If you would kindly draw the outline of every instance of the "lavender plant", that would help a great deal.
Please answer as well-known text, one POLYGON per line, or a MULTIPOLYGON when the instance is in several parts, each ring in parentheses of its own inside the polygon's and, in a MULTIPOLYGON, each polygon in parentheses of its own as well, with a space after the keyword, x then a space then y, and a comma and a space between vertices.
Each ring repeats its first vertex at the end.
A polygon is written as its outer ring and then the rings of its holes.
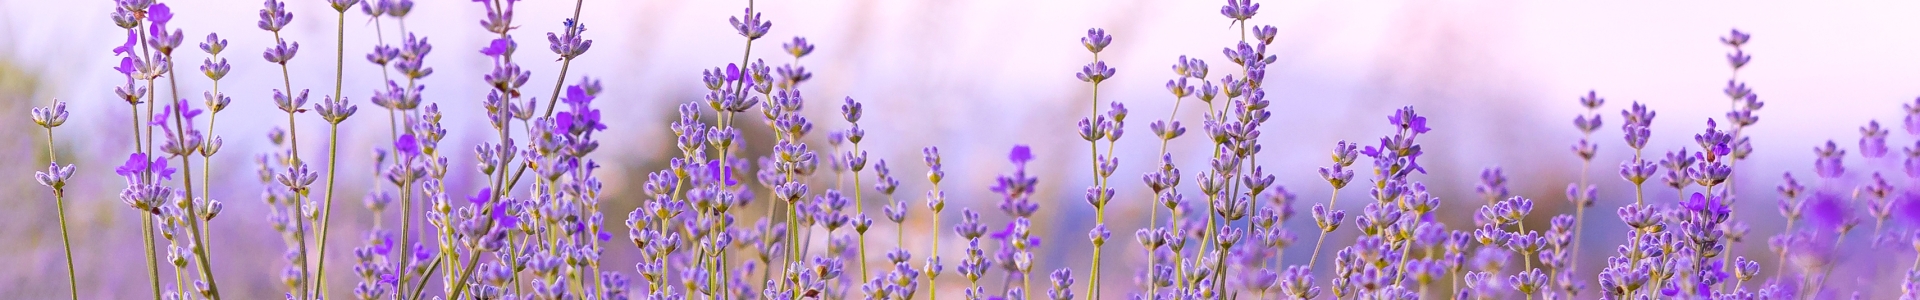
MULTIPOLYGON (((1089 29, 1080 42, 1094 57, 1075 77, 1091 85, 1088 114, 1076 126, 1090 150, 1091 183, 1081 195, 1092 207, 1090 267, 1076 272, 1047 253, 1082 250, 1063 242, 1041 247, 1055 223, 1036 215, 1054 189, 1042 183, 1033 147, 1013 145, 988 191, 1000 215, 983 217, 981 201, 948 202, 948 192, 979 191, 942 184, 948 175, 940 148, 921 148, 927 179, 925 229, 901 191, 915 189, 894 176, 908 169, 868 150, 865 126, 866 106, 848 96, 837 107, 843 129, 827 130, 823 153, 803 89, 814 75, 801 63, 817 46, 798 35, 782 45, 785 64, 753 56, 753 45, 774 29, 752 2, 729 24, 744 41, 742 60, 702 71, 703 99, 679 104, 668 126, 675 154, 643 177, 623 224, 633 248, 607 246, 619 230, 609 228, 601 205, 620 200, 603 180, 595 153, 609 128, 601 116, 603 84, 590 76, 568 81, 570 65, 593 46, 580 19, 584 0, 546 38, 559 68, 544 104, 526 85, 537 72, 518 63, 516 0, 480 0, 487 43, 474 46, 492 67, 482 76, 487 140, 471 147, 479 181, 458 173, 447 137, 464 129, 442 126, 443 108, 424 94, 432 43, 406 27, 412 0, 334 0, 336 49, 333 91, 311 105, 291 74, 300 43, 281 37, 294 15, 281 1, 266 0, 256 24, 274 38, 261 58, 280 67, 283 86, 266 88, 288 123, 266 131, 273 148, 255 156, 267 217, 286 245, 280 279, 285 299, 340 298, 328 286, 327 260, 334 208, 341 162, 342 131, 367 124, 343 89, 349 79, 345 65, 348 11, 358 5, 375 32, 366 60, 381 69, 380 82, 364 98, 385 111, 388 136, 371 145, 373 180, 362 204, 374 218, 350 254, 355 299, 918 299, 938 299, 948 257, 966 284, 956 293, 971 299, 1100 299, 1117 283, 1134 299, 1314 299, 1329 293, 1336 299, 1573 299, 1738 299, 1829 298, 1859 284, 1832 280, 1851 231, 1871 216, 1870 247, 1909 241, 1920 250, 1920 236, 1895 218, 1914 219, 1915 193, 1891 176, 1890 131, 1875 120, 1860 128, 1859 153, 1866 166, 1847 166, 1847 150, 1832 142, 1816 147, 1811 186, 1784 174, 1777 206, 1785 229, 1767 241, 1776 266, 1764 277, 1760 261, 1737 255, 1749 227, 1735 217, 1735 166, 1754 150, 1747 132, 1763 104, 1738 76, 1752 59, 1744 50, 1751 36, 1736 29, 1721 39, 1734 74, 1724 90, 1733 110, 1692 136, 1694 144, 1660 155, 1646 152, 1655 110, 1636 102, 1621 111, 1621 134, 1632 155, 1620 165, 1620 177, 1634 187, 1634 202, 1606 201, 1629 232, 1588 278, 1578 264, 1585 233, 1587 210, 1604 201, 1588 172, 1598 155, 1604 99, 1593 90, 1579 99, 1583 110, 1573 121, 1581 136, 1571 147, 1582 167, 1565 192, 1571 206, 1535 206, 1537 197, 1509 185, 1534 184, 1494 166, 1479 173, 1474 210, 1454 212, 1423 163, 1432 119, 1407 105, 1387 114, 1387 132, 1374 143, 1337 142, 1319 175, 1330 187, 1327 201, 1308 208, 1318 235, 1305 264, 1285 256, 1298 237, 1287 229, 1297 198, 1260 159, 1273 107, 1266 75, 1279 56, 1269 51, 1280 33, 1274 26, 1250 25, 1261 6, 1250 0, 1228 0, 1220 11, 1240 37, 1221 52, 1238 69, 1213 75, 1202 57, 1179 56, 1165 85, 1174 100, 1166 118, 1148 124, 1160 147, 1142 178, 1146 195, 1124 196, 1110 178, 1119 169, 1127 106, 1098 94, 1120 64, 1100 58, 1114 40, 1104 29, 1089 29), (1135 236, 1145 260, 1104 252, 1110 236, 1109 205, 1143 197, 1149 204, 1135 236), (1206 104, 1198 120, 1208 163, 1184 178, 1172 145, 1186 133, 1179 110, 1190 96, 1206 104), (298 132, 302 114, 311 111, 327 124, 325 166, 303 159, 298 132), (895 236, 868 256, 868 197, 876 199, 895 236), (1365 167, 1366 198, 1349 223, 1338 196, 1365 167), (740 116, 757 108, 770 139, 750 138, 740 116), (1645 195, 1645 183, 1658 175, 1677 197, 1670 203, 1645 195), (1131 285, 1109 278, 1114 260, 1135 264, 1131 285), (632 272, 602 265, 611 254, 636 257, 632 272), (1356 236, 1351 244, 1326 244, 1345 225, 1356 236), (960 205, 959 222, 941 223, 948 204, 960 205), (1471 216, 1474 224, 1446 224, 1449 215, 1471 216), (1205 197, 1187 201, 1184 179, 1205 197), (1331 249, 1329 268, 1317 265, 1323 248, 1331 249), (824 163, 834 174, 830 185, 818 168, 824 163)), ((134 149, 115 171, 127 183, 119 198, 139 213, 150 286, 156 299, 221 299, 208 241, 223 204, 214 198, 214 155, 224 146, 214 121, 233 101, 219 83, 234 68, 222 55, 229 41, 211 33, 198 46, 207 55, 199 68, 211 84, 200 107, 182 99, 172 63, 186 32, 169 26, 175 12, 155 0, 117 0, 112 18, 128 37, 114 52, 123 79, 115 94, 128 105, 134 149), (169 97, 158 97, 162 77, 169 97)), ((66 189, 76 167, 59 161, 53 130, 68 119, 67 103, 56 101, 31 115, 47 135, 49 168, 35 174, 56 200, 71 296, 81 299, 66 219, 66 189)), ((1920 261, 1901 277, 1904 298, 1920 297, 1920 261)), ((1920 143, 1898 165, 1909 181, 1920 177, 1920 143)), ((1920 99, 1901 122, 1909 137, 1920 136, 1920 99)))
POLYGON ((37 107, 31 110, 32 121, 45 130, 49 166, 47 171, 35 171, 35 178, 38 183, 51 189, 54 196, 57 216, 61 233, 62 249, 65 258, 69 292, 73 299, 78 299, 78 286, 74 269, 71 241, 66 220, 66 210, 65 189, 67 180, 71 178, 75 171, 75 166, 71 164, 62 167, 58 162, 58 153, 54 147, 54 128, 63 125, 68 118, 69 114, 65 103, 55 99, 50 107, 37 107))

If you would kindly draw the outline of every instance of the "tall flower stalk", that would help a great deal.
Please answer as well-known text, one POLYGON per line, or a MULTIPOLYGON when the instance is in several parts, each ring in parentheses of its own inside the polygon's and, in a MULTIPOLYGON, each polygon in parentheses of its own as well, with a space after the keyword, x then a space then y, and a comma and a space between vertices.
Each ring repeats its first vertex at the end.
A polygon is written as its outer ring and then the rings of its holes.
POLYGON ((336 76, 334 92, 315 108, 324 120, 329 123, 328 158, 325 193, 318 224, 319 234, 315 239, 318 243, 315 277, 317 283, 304 293, 323 296, 325 288, 325 276, 328 239, 331 225, 332 210, 338 165, 338 147, 339 123, 357 111, 357 107, 349 104, 341 92, 344 76, 344 26, 346 19, 346 12, 355 5, 359 4, 360 0, 327 0, 331 7, 337 12, 336 33, 336 76))
MULTIPOLYGON (((1745 53, 1742 47, 1750 41, 1751 35, 1733 28, 1727 36, 1721 37, 1721 42, 1733 50, 1727 54, 1727 60, 1731 69, 1731 73, 1728 83, 1723 92, 1730 100, 1730 111, 1726 113, 1726 121, 1734 127, 1729 131, 1730 140, 1729 145, 1728 177, 1725 188, 1727 201, 1735 201, 1737 181, 1734 177, 1737 164, 1751 154, 1753 148, 1748 136, 1743 135, 1745 129, 1754 125, 1759 119, 1755 112, 1761 109, 1765 103, 1759 100, 1757 95, 1739 78, 1739 73, 1751 60, 1751 56, 1745 53)), ((1734 266, 1733 244, 1738 243, 1746 231, 1744 222, 1733 220, 1729 220, 1722 229, 1726 234, 1722 241, 1727 245, 1720 255, 1723 259, 1723 265, 1734 266)))
MULTIPOLYGON (((1568 201, 1572 203, 1576 211, 1572 219, 1571 236, 1567 237, 1570 244, 1565 247, 1555 247, 1556 252, 1569 247, 1571 257, 1578 257, 1580 237, 1584 227, 1584 216, 1586 209, 1594 205, 1597 191, 1595 186, 1589 183, 1589 175, 1593 158, 1597 154, 1598 144, 1592 141, 1592 136, 1603 124, 1603 119, 1599 112, 1600 107, 1604 105, 1606 99, 1598 97, 1597 92, 1591 91, 1585 96, 1580 98, 1580 103, 1588 112, 1576 116, 1573 123, 1582 134, 1581 139, 1572 146, 1573 153, 1582 160, 1578 182, 1569 184, 1566 193, 1568 201)), ((1568 263, 1560 272, 1569 273, 1565 276, 1554 272, 1548 280, 1550 284, 1560 278, 1571 278, 1577 260, 1564 259, 1555 261, 1568 263)), ((1570 282, 1564 286, 1573 287, 1570 282)))
POLYGON ((1096 211, 1094 228, 1088 233, 1094 247, 1090 277, 1086 295, 1099 299, 1099 291, 1102 247, 1110 233, 1106 228, 1105 219, 1107 203, 1115 193, 1108 184, 1111 176, 1120 161, 1112 153, 1113 145, 1123 134, 1122 123, 1127 111, 1120 102, 1111 102, 1112 107, 1107 115, 1100 115, 1099 84, 1115 75, 1116 70, 1099 59, 1099 53, 1111 43, 1112 37, 1102 29, 1096 28, 1087 30, 1087 36, 1081 39, 1082 44, 1093 54, 1094 62, 1083 67, 1077 77, 1081 80, 1092 84, 1091 114, 1079 122, 1079 131, 1082 138, 1089 142, 1095 184, 1087 189, 1086 200, 1096 211), (1108 141, 1108 153, 1100 153, 1099 142, 1102 138, 1108 141))
POLYGON ((47 171, 36 171, 35 178, 38 183, 51 189, 55 199, 57 217, 60 229, 70 295, 74 299, 78 299, 77 285, 71 244, 65 210, 65 188, 67 180, 71 178, 76 168, 71 163, 63 167, 58 162, 58 154, 55 148, 55 138, 53 129, 64 124, 69 116, 65 102, 54 99, 52 105, 47 107, 37 107, 31 110, 32 121, 46 131, 46 142, 49 165, 47 171))

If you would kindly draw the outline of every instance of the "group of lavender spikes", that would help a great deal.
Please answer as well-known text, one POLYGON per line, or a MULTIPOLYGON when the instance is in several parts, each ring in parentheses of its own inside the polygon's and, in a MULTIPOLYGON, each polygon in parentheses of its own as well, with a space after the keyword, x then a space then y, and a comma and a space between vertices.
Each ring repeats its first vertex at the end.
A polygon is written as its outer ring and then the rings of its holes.
MULTIPOLYGON (((326 298, 324 262, 331 216, 339 126, 358 110, 341 92, 346 14, 356 4, 370 17, 380 41, 367 60, 382 67, 386 88, 372 92, 371 102, 388 110, 391 145, 381 147, 375 168, 392 187, 377 188, 363 202, 378 217, 363 246, 352 249, 357 299, 420 299, 434 286, 450 299, 628 299, 635 284, 645 299, 784 299, 821 298, 915 299, 925 281, 928 299, 936 299, 945 263, 939 256, 944 174, 938 149, 925 148, 931 245, 893 245, 875 270, 865 240, 874 220, 865 213, 862 105, 849 97, 839 108, 848 128, 827 133, 831 154, 820 156, 805 142, 812 128, 798 87, 812 76, 798 61, 815 50, 803 37, 783 44, 792 61, 777 68, 751 58, 703 72, 706 100, 679 105, 680 119, 670 125, 679 154, 666 169, 648 174, 639 207, 626 218, 627 234, 641 255, 635 283, 621 271, 602 271, 598 261, 613 233, 603 227, 593 133, 607 129, 592 103, 602 86, 590 78, 566 86, 566 67, 591 46, 578 19, 580 0, 561 33, 548 33, 550 48, 563 63, 545 107, 521 88, 532 76, 513 62, 514 0, 478 0, 488 13, 481 26, 498 37, 479 51, 493 60, 485 109, 498 139, 473 148, 484 185, 460 204, 445 188, 450 159, 438 149, 446 133, 437 103, 421 104, 431 44, 404 29, 411 0, 328 0, 338 18, 335 92, 311 107, 329 125, 324 186, 315 186, 322 173, 301 158, 296 117, 308 110, 306 89, 295 95, 285 69, 300 47, 278 36, 292 18, 282 2, 267 0, 258 25, 277 40, 262 56, 283 68, 284 89, 273 89, 275 104, 288 115, 288 127, 267 133, 278 149, 257 159, 273 226, 289 244, 282 276, 289 300, 326 298), (751 162, 739 155, 748 147, 734 116, 757 108, 775 138, 770 154, 751 162), (816 192, 807 184, 824 161, 837 183, 816 192), (384 38, 383 22, 395 22, 406 37, 391 47, 384 38), (752 210, 755 191, 742 180, 756 181, 768 196, 763 210, 752 210), (735 225, 736 217, 761 213, 752 227, 735 225), (531 168, 531 186, 515 189, 531 168), (398 217, 386 212, 398 196, 398 217)), ((1643 154, 1655 113, 1638 103, 1622 113, 1626 144, 1635 151, 1619 173, 1635 187, 1636 200, 1616 212, 1633 233, 1599 268, 1598 279, 1581 278, 1576 263, 1585 209, 1596 205, 1596 188, 1584 175, 1567 189, 1575 212, 1551 217, 1546 232, 1525 229, 1534 201, 1510 195, 1500 168, 1487 169, 1477 190, 1486 200, 1470 230, 1451 230, 1435 218, 1441 200, 1415 180, 1427 120, 1408 106, 1388 116, 1396 131, 1373 146, 1339 142, 1322 174, 1335 195, 1310 211, 1319 230, 1307 264, 1274 268, 1297 238, 1280 225, 1292 218, 1295 198, 1258 164, 1260 128, 1271 116, 1262 83, 1277 29, 1245 24, 1260 8, 1249 0, 1229 0, 1220 12, 1238 26, 1243 41, 1222 51, 1240 70, 1213 80, 1203 59, 1180 57, 1167 87, 1176 100, 1168 118, 1148 125, 1161 145, 1157 168, 1141 176, 1153 202, 1170 211, 1164 223, 1155 208, 1136 238, 1149 259, 1131 278, 1135 299, 1319 298, 1324 287, 1336 299, 1494 298, 1711 299, 1776 299, 1833 296, 1843 291, 1826 286, 1845 238, 1860 221, 1851 204, 1863 195, 1874 222, 1873 246, 1908 236, 1885 223, 1910 204, 1877 172, 1850 197, 1842 196, 1845 152, 1831 142, 1816 149, 1819 184, 1809 190, 1788 175, 1779 189, 1788 230, 1770 240, 1779 274, 1759 284, 1760 263, 1731 254, 1748 229, 1732 216, 1734 166, 1753 150, 1741 130, 1754 124, 1762 104, 1736 75, 1751 59, 1740 48, 1750 37, 1736 30, 1723 38, 1734 75, 1725 91, 1734 109, 1694 138, 1700 149, 1669 152, 1657 164, 1643 154), (1213 151, 1209 165, 1195 174, 1205 206, 1191 204, 1178 188, 1183 177, 1166 145, 1185 133, 1177 109, 1188 96, 1206 103, 1202 127, 1213 151), (1373 162, 1367 204, 1353 220, 1362 236, 1331 254, 1331 270, 1315 271, 1326 237, 1344 224, 1347 212, 1333 208, 1362 154, 1373 162), (1641 185, 1657 175, 1680 197, 1679 203, 1648 203, 1641 185)), ((153 294, 166 299, 221 299, 204 242, 222 203, 202 196, 211 188, 211 158, 222 146, 213 121, 230 102, 217 85, 231 68, 220 55, 227 42, 212 34, 199 46, 208 56, 200 69, 214 83, 201 109, 181 99, 155 106, 159 79, 166 78, 171 99, 179 99, 171 56, 185 34, 166 28, 173 12, 155 0, 119 0, 112 20, 128 32, 128 43, 114 50, 127 83, 115 91, 129 106, 135 150, 116 171, 128 182, 121 199, 140 213, 153 294), (198 188, 190 158, 201 156, 198 188), (168 262, 172 279, 163 278, 158 262, 168 262), (203 132, 196 117, 209 115, 203 132)), ((1038 179, 1026 172, 1032 150, 1016 145, 1009 156, 1014 168, 991 187, 1010 222, 993 231, 973 208, 963 208, 952 231, 966 242, 954 272, 965 278, 968 299, 1028 299, 1040 239, 1032 233, 1038 179), (980 282, 1001 269, 999 289, 980 282)), ((1120 103, 1098 101, 1098 86, 1117 72, 1098 57, 1113 38, 1095 28, 1081 41, 1095 57, 1077 76, 1093 86, 1090 116, 1080 122, 1080 136, 1090 144, 1094 183, 1085 194, 1098 215, 1089 235, 1094 256, 1083 297, 1102 299, 1102 248, 1111 236, 1104 213, 1119 186, 1110 181, 1120 162, 1113 154, 1129 111, 1120 103)), ((900 242, 908 232, 909 203, 894 196, 899 184, 883 158, 873 162, 873 189, 900 242)), ((1579 100, 1588 111, 1574 121, 1584 137, 1572 147, 1586 171, 1592 164, 1604 100, 1592 92, 1579 100)), ((1862 128, 1860 152, 1870 163, 1886 161, 1888 132, 1876 122, 1862 128)), ((730 20, 749 48, 772 28, 750 4, 743 15, 730 20)), ((51 189, 64 219, 64 188, 75 166, 54 164, 35 178, 51 189)), ((64 102, 33 110, 34 122, 47 130, 51 158, 54 130, 68 118, 64 102)), ((1071 267, 1047 275, 1047 298, 1075 299, 1071 267)), ((1919 145, 1907 149, 1902 171, 1920 179, 1919 145)), ((1906 300, 1920 294, 1920 271, 1909 271, 1901 291, 1906 300)), ((1907 106, 1906 131, 1920 137, 1920 103, 1907 106)))

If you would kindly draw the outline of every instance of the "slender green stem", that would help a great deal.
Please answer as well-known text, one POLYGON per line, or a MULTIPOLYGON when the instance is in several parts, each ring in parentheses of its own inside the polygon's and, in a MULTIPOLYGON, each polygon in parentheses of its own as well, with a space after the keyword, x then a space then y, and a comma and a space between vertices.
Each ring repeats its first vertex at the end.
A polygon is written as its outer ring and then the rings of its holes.
MULTIPOLYGON (((56 210, 60 228, 67 270, 67 275, 69 283, 70 293, 73 299, 77 300, 77 282, 75 272, 70 239, 64 206, 64 183, 60 183, 52 187, 56 201, 56 210)), ((57 167, 57 152, 54 147, 54 135, 51 127, 46 128, 47 137, 46 142, 50 163, 57 167)))
MULTIPOLYGON (((322 206, 322 220, 317 241, 319 243, 316 267, 316 280, 324 279, 325 262, 330 221, 332 215, 331 211, 337 166, 337 160, 339 128, 338 124, 332 124, 330 130, 328 160, 327 190, 322 206)), ((315 294, 322 294, 325 286, 315 285, 311 291, 315 294)))
MULTIPOLYGON (((1100 270, 1103 244, 1097 243, 1094 245, 1091 272, 1086 294, 1093 299, 1099 299, 1100 270)), ((1100 175, 1100 155, 1097 138, 1089 141, 1094 179, 1096 187, 1100 193, 1105 193, 1107 179, 1100 175)), ((1095 81, 1092 85, 1092 98, 1090 102, 1090 121, 1098 117, 1098 110, 1100 103, 1098 96, 1099 90, 1099 82, 1095 81)), ((1104 225, 1105 207, 1104 203, 1096 203, 1096 225, 1104 225)), ((1099 63, 1098 52, 1094 54, 1094 62, 1099 63)), ((1098 124, 1090 124, 1097 129, 1098 124)), ((1099 198, 1094 201, 1103 201, 1099 198)))
POLYGON ((156 262, 155 245, 153 241, 153 214, 144 210, 142 213, 142 232, 144 237, 143 241, 146 246, 147 259, 153 291, 155 295, 155 299, 161 299, 160 279, 158 272, 158 267, 156 262))
MULTIPOLYGON (((146 251, 151 283, 155 300, 161 299, 163 295, 160 285, 160 277, 158 273, 157 256, 155 252, 152 215, 152 211, 142 211, 142 230, 146 251)), ((144 148, 140 131, 144 123, 140 122, 139 111, 139 103, 132 103, 133 112, 135 151, 145 154, 152 153, 152 127, 147 125, 144 148)), ((156 101, 154 80, 148 76, 146 86, 148 90, 146 98, 147 108, 146 115, 150 122, 153 116, 152 102, 156 101)), ((148 39, 146 24, 139 24, 135 30, 139 40, 139 45, 145 45, 148 39)), ((147 47, 140 47, 143 57, 150 56, 151 50, 147 47)), ((151 180, 150 176, 143 174, 141 180, 145 182, 151 180)))
MULTIPOLYGON (((1320 252, 1325 239, 1330 232, 1331 231, 1323 230, 1315 245, 1313 253, 1310 257, 1310 260, 1307 266, 1309 270, 1314 268, 1317 261, 1317 257, 1320 252)), ((1332 210, 1338 198, 1339 189, 1334 189, 1327 206, 1327 210, 1332 210)))
MULTIPOLYGON (((325 264, 330 226, 332 201, 336 183, 338 142, 338 123, 333 123, 330 128, 326 190, 322 206, 322 218, 319 230, 319 235, 316 239, 319 244, 315 276, 317 284, 312 287, 311 293, 318 295, 324 292, 325 264)), ((345 10, 339 11, 337 24, 336 83, 333 96, 335 101, 346 101, 341 93, 343 80, 344 64, 344 32, 345 10)))
MULTIPOLYGON (((438 270, 445 257, 436 257, 429 265, 425 273, 419 278, 414 287, 414 293, 405 299, 416 300, 420 298, 428 281, 433 277, 433 273, 438 270)), ((400 296, 400 293, 396 293, 396 296, 400 296)), ((405 281, 398 281, 401 283, 405 283, 405 281)))
MULTIPOLYGON (((183 153, 180 157, 182 166, 183 182, 182 189, 185 193, 187 217, 186 222, 190 227, 189 235, 194 242, 189 249, 197 258, 196 262, 202 275, 206 280, 210 297, 216 300, 221 299, 215 277, 212 273, 208 253, 210 249, 202 235, 201 221, 205 220, 198 211, 199 206, 196 202, 195 192, 193 188, 193 170, 190 163, 191 155, 183 153)), ((187 141, 185 130, 184 112, 173 113, 174 130, 175 138, 183 142, 187 141)), ((171 98, 178 99, 177 76, 174 75, 173 69, 169 67, 167 77, 169 78, 171 98)), ((170 53, 162 53, 166 55, 167 64, 172 65, 173 57, 170 53)))

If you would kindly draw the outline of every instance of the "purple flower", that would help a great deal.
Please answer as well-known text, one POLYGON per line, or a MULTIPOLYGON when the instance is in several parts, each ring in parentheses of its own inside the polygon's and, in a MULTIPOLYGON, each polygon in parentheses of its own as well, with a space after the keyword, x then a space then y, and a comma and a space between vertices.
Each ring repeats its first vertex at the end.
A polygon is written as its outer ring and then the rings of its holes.
POLYGON ((483 187, 473 195, 468 197, 467 200, 472 204, 476 206, 484 205, 492 199, 492 192, 491 188, 483 187))
POLYGON ((581 35, 586 29, 584 25, 573 19, 566 19, 562 24, 565 29, 563 33, 557 35, 553 33, 548 33, 550 45, 550 50, 559 55, 564 59, 568 59, 573 58, 585 53, 592 45, 592 40, 583 39, 581 35))
POLYGON ((1096 61, 1085 66, 1076 76, 1083 81, 1097 84, 1114 76, 1117 70, 1109 67, 1102 61, 1096 61))
POLYGON ((1403 130, 1409 131, 1416 135, 1426 133, 1431 129, 1427 127, 1427 118, 1419 115, 1414 111, 1412 106, 1406 106, 1389 116, 1389 122, 1403 130))
POLYGON ((738 34, 751 40, 758 39, 766 34, 770 29, 771 25, 771 21, 764 21, 759 13, 754 12, 750 9, 747 9, 742 17, 731 17, 729 21, 738 34))
POLYGON ((299 48, 299 44, 296 42, 289 44, 284 40, 280 40, 275 46, 264 51, 263 57, 266 61, 284 65, 298 53, 299 48))
POLYGON ((278 32, 288 24, 292 20, 293 16, 291 13, 286 11, 284 2, 273 0, 266 0, 263 9, 259 11, 259 19, 257 26, 263 30, 274 32, 278 32))
POLYGON ((416 137, 410 133, 408 134, 404 134, 396 138, 394 146, 395 152, 403 157, 411 157, 421 154, 418 141, 416 137))
POLYGON ((1081 41, 1088 51, 1098 54, 1112 42, 1112 36, 1108 35, 1102 28, 1092 28, 1087 30, 1087 36, 1082 38, 1081 41))
POLYGON ((1259 4, 1251 3, 1253 0, 1228 0, 1226 5, 1221 8, 1222 15, 1235 20, 1243 22, 1256 14, 1259 8, 1259 4))
POLYGON ((45 186, 53 188, 57 190, 62 189, 67 179, 71 177, 76 169, 74 165, 70 164, 64 167, 61 166, 56 163, 50 162, 47 171, 36 171, 35 177, 37 182, 45 186))
MULTIPOLYGON (((113 54, 118 55, 124 54, 129 56, 124 59, 131 59, 134 54, 135 46, 137 42, 137 32, 131 29, 127 31, 127 37, 125 42, 120 46, 113 48, 113 54)), ((123 61, 123 69, 131 70, 130 61, 123 61)), ((122 74, 129 74, 132 72, 130 71, 123 70, 122 74)))
POLYGON ((1728 35, 1720 38, 1721 42, 1729 46, 1735 47, 1739 47, 1747 43, 1750 39, 1750 34, 1741 31, 1737 29, 1732 29, 1728 35))
POLYGON ((163 3, 158 3, 149 7, 147 13, 147 19, 152 22, 153 27, 157 27, 164 28, 173 16, 169 7, 163 3))
POLYGON ((782 44, 785 51, 796 58, 805 57, 815 50, 815 44, 810 44, 806 38, 795 36, 791 42, 782 44))
POLYGON ((1859 142, 1861 156, 1871 159, 1884 157, 1889 151, 1886 140, 1889 134, 1888 130, 1880 126, 1877 121, 1870 121, 1869 125, 1859 128, 1862 136, 1859 142))
POLYGON ((155 157, 150 162, 147 155, 143 153, 134 153, 129 156, 126 162, 119 167, 115 169, 115 173, 126 178, 130 181, 134 181, 138 177, 144 175, 153 175, 157 174, 159 179, 170 179, 175 169, 167 167, 167 159, 160 157, 155 157))
POLYGON ((331 7, 338 12, 343 13, 350 9, 353 6, 360 3, 362 0, 327 0, 331 7))
POLYGON ((497 38, 492 40, 491 40, 488 46, 480 50, 480 53, 489 57, 498 59, 503 55, 509 55, 517 44, 509 38, 497 38))
POLYGON ((1832 193, 1822 192, 1815 192, 1807 201, 1807 216, 1811 223, 1821 228, 1835 230, 1842 230, 1848 228, 1857 221, 1853 207, 1839 196, 1832 193))
POLYGON ((1845 168, 1843 161, 1845 150, 1837 147, 1836 143, 1830 140, 1822 146, 1813 148, 1817 157, 1815 163, 1814 171, 1819 177, 1829 179, 1837 178, 1844 174, 1845 168))
POLYGON ((63 125, 66 121, 69 115, 65 102, 61 102, 56 99, 55 105, 48 107, 36 107, 31 110, 31 119, 38 125, 44 128, 53 128, 63 125))
POLYGON ((1010 152, 1009 156, 1009 160, 1018 166, 1024 167, 1026 164, 1034 158, 1030 148, 1025 145, 1015 145, 1010 152))

